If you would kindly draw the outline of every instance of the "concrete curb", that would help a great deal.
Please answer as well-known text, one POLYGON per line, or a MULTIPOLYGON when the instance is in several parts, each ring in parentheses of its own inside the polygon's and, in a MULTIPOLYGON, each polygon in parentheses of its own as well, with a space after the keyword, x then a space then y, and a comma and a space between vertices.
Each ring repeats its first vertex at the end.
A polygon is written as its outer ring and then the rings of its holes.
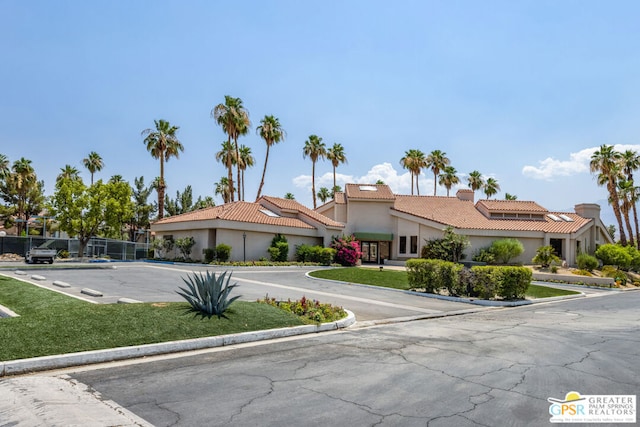
POLYGON ((75 366, 108 362, 162 354, 189 351, 266 340, 336 330, 346 328, 354 324, 356 320, 354 313, 346 309, 348 315, 346 318, 333 322, 314 325, 309 325, 260 331, 256 331, 227 335, 161 343, 74 353, 0 362, 0 377, 23 374, 46 370, 65 368, 75 366))
POLYGON ((19 317, 19 315, 8 308, 1 305, 0 306, 0 318, 7 317, 19 317))

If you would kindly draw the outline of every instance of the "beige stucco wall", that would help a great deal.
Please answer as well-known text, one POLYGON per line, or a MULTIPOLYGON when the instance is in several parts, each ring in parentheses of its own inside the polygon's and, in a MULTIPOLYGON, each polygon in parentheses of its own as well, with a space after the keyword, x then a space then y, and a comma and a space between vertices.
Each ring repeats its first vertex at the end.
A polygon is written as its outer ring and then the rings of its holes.
MULTIPOLYGON (((268 232, 248 231, 225 229, 217 229, 217 244, 223 243, 232 246, 231 257, 231 261, 256 260, 263 258, 270 259, 268 251, 275 233, 268 232), (246 242, 243 238, 243 233, 246 233, 246 242)), ((286 233, 281 233, 286 237, 289 244, 289 249, 288 260, 295 260, 295 249, 296 245, 306 244, 311 245, 321 245, 323 239, 319 237, 290 235, 286 233)))
POLYGON ((390 214, 390 209, 393 203, 382 202, 360 201, 350 201, 347 205, 347 211, 348 222, 345 228, 345 234, 351 234, 355 232, 395 233, 394 222, 390 214))

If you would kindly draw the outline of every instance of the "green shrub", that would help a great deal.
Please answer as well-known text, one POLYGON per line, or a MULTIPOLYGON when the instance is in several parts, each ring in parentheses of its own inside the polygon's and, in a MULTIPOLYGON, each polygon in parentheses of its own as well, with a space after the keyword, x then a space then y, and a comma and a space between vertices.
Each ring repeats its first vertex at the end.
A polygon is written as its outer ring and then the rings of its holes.
POLYGON ((525 267, 498 267, 492 273, 492 277, 496 285, 496 292, 497 296, 507 300, 518 299, 523 299, 530 284, 532 279, 532 271, 525 267))
POLYGON ((555 274, 558 273, 558 269, 557 265, 552 265, 550 268, 551 273, 555 274))
POLYGON ((483 299, 490 299, 495 298, 496 292, 495 284, 491 273, 497 268, 493 266, 475 266, 470 269, 473 275, 473 294, 483 299))
POLYGON ((552 246, 548 245, 544 246, 538 248, 535 256, 532 260, 532 263, 540 265, 545 268, 550 266, 553 263, 560 263, 560 259, 555 252, 555 250, 552 246))
POLYGON ((448 226, 444 231, 444 236, 440 239, 435 239, 425 240, 426 244, 421 248, 421 258, 428 259, 437 259, 455 262, 465 259, 464 258, 463 250, 471 244, 466 236, 456 234, 452 226, 448 226))
POLYGON ((175 241, 175 245, 180 251, 184 259, 186 260, 190 258, 191 251, 196 242, 192 236, 180 238, 175 241))
POLYGON ((629 245, 625 247, 625 248, 627 252, 631 257, 631 262, 629 266, 629 269, 635 271, 640 271, 640 252, 636 247, 629 245))
POLYGON ((276 262, 282 262, 287 261, 288 257, 289 247, 286 237, 278 232, 273 238, 270 246, 267 250, 270 255, 271 261, 276 262))
POLYGON ((614 278, 618 273, 618 269, 614 266, 608 265, 604 265, 601 269, 601 274, 603 277, 607 277, 614 278))
POLYGON ((496 260, 495 257, 496 256, 492 253, 490 248, 480 248, 472 258, 472 261, 479 262, 483 262, 487 264, 495 264, 496 260))
POLYGON ((512 238, 506 238, 493 241, 490 248, 490 252, 494 255, 495 258, 498 263, 505 264, 509 263, 512 259, 517 257, 524 252, 524 247, 520 241, 516 239, 512 238))
POLYGON ((426 293, 433 293, 436 289, 436 273, 439 260, 427 259, 408 259, 406 264, 408 284, 413 288, 424 288, 426 293))
POLYGON ((204 262, 208 264, 213 262, 215 260, 216 254, 216 250, 213 248, 206 248, 203 250, 204 258, 204 262))
POLYGON ((180 291, 175 291, 180 295, 191 305, 192 310, 207 316, 217 315, 218 318, 222 317, 224 313, 229 307, 231 303, 240 297, 240 295, 229 298, 230 293, 238 284, 230 285, 231 273, 227 278, 227 271, 216 277, 216 273, 210 273, 208 270, 205 275, 201 273, 194 273, 183 280, 188 288, 179 287, 180 291))
POLYGON ((585 269, 577 269, 579 270, 574 270, 573 269, 572 274, 576 275, 587 276, 593 276, 593 274, 589 271, 585 269))
POLYGON ((317 253, 314 257, 314 261, 312 262, 317 262, 322 265, 331 265, 334 259, 336 254, 336 250, 332 248, 328 248, 318 247, 317 253))
POLYGON ((599 263, 597 257, 584 253, 580 253, 577 257, 576 261, 579 269, 589 271, 590 273, 593 269, 597 268, 599 263))
POLYGON ((66 250, 61 250, 57 253, 57 257, 61 259, 65 259, 69 258, 70 255, 68 251, 66 250))
POLYGON ((618 269, 628 269, 633 259, 632 257, 624 247, 614 244, 605 244, 598 247, 598 248, 595 252, 595 256, 602 261, 603 265, 614 265, 618 267, 618 269))
POLYGON ((321 303, 319 301, 307 299, 304 295, 300 300, 292 301, 289 299, 286 301, 279 301, 266 295, 265 299, 258 299, 258 303, 268 304, 310 320, 317 323, 332 322, 344 318, 347 314, 345 310, 341 307, 332 306, 331 304, 321 303))
POLYGON ((466 287, 462 286, 459 278, 459 274, 463 267, 461 264, 447 261, 442 261, 437 264, 436 275, 436 289, 446 288, 450 296, 462 296, 466 294, 466 287))
POLYGON ((228 245, 223 243, 216 245, 215 251, 216 255, 216 260, 220 262, 225 262, 229 261, 231 253, 232 248, 228 245))
POLYGON ((296 246, 295 253, 294 257, 297 262, 311 262, 313 247, 310 245, 305 244, 301 244, 296 246))

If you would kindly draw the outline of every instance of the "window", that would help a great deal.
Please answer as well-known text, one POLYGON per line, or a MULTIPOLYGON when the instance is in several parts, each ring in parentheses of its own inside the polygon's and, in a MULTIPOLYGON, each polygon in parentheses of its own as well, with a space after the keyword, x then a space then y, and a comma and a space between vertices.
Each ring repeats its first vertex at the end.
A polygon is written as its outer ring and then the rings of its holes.
POLYGON ((416 236, 411 236, 410 239, 410 253, 413 254, 417 254, 418 242, 418 237, 416 236))
POLYGON ((407 239, 406 236, 400 236, 399 239, 399 253, 402 254, 406 254, 407 239))

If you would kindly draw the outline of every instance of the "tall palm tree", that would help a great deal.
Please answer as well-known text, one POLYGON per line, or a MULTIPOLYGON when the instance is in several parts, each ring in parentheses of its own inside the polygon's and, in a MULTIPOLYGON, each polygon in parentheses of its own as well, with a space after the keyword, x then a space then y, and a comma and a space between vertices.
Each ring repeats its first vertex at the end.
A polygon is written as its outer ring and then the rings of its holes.
MULTIPOLYGON (((220 125, 227 135, 229 144, 233 139, 236 159, 240 157, 238 143, 237 144, 238 137, 247 134, 251 125, 248 112, 245 108, 241 99, 225 95, 225 102, 217 105, 211 112, 211 116, 215 119, 216 123, 220 125)), ((232 171, 230 168, 228 172, 230 188, 234 188, 232 171)), ((240 169, 237 169, 238 182, 240 179, 240 169)), ((231 201, 234 201, 234 196, 232 191, 231 201)), ((240 185, 236 191, 240 192, 240 185)))
POLYGON ((245 201, 245 185, 244 174, 247 167, 253 167, 255 164, 255 159, 251 153, 251 148, 244 145, 241 145, 239 149, 239 156, 238 167, 241 171, 241 195, 239 192, 240 198, 238 199, 245 201))
POLYGON ((269 154, 270 147, 284 140, 286 133, 280 124, 279 119, 272 115, 266 116, 261 121, 261 125, 257 127, 256 131, 261 138, 265 141, 267 147, 261 181, 259 187, 256 198, 257 201, 260 197, 264 182, 269 154))
POLYGON ((426 159, 424 154, 421 150, 415 149, 411 149, 405 152, 405 156, 402 158, 400 162, 403 167, 404 168, 409 170, 411 175, 411 194, 414 194, 413 188, 414 182, 414 176, 415 178, 415 184, 417 195, 419 195, 419 185, 418 183, 420 174, 422 169, 426 167, 426 159))
POLYGON ((72 166, 67 164, 65 167, 60 169, 61 173, 57 176, 56 180, 56 184, 63 180, 67 179, 75 181, 76 180, 80 180, 79 171, 78 169, 72 166))
POLYGON ((284 197, 285 199, 290 200, 295 200, 295 197, 293 193, 287 192, 284 197))
POLYGON ((620 242, 623 246, 627 246, 627 238, 624 230, 620 205, 617 189, 616 177, 617 177, 621 154, 613 149, 615 147, 608 145, 602 145, 592 154, 590 162, 590 171, 593 173, 598 173, 603 176, 598 179, 598 184, 602 186, 605 182, 610 197, 610 201, 619 227, 620 238, 620 242))
POLYGON ((494 195, 500 190, 500 186, 495 178, 490 177, 486 181, 484 185, 483 190, 487 197, 487 199, 491 199, 489 198, 494 195))
POLYGON ((84 167, 88 169, 91 174, 91 185, 95 184, 94 183, 94 172, 99 171, 104 167, 104 163, 100 155, 97 152, 93 151, 83 160, 84 167))
POLYGON ((513 195, 509 193, 505 193, 505 200, 509 200, 513 201, 517 200, 517 195, 513 195))
POLYGON ((327 150, 326 158, 332 163, 333 169, 333 186, 334 190, 337 186, 336 181, 336 169, 338 165, 343 163, 347 163, 347 158, 344 151, 344 147, 339 143, 335 143, 332 147, 327 150))
POLYGON ((442 172, 440 173, 438 181, 439 184, 444 186, 447 190, 447 197, 449 197, 450 191, 452 187, 460 182, 459 178, 457 175, 457 171, 454 167, 450 166, 445 166, 442 172))
POLYGON ((179 153, 184 151, 184 147, 178 139, 176 134, 179 128, 178 126, 173 126, 167 121, 162 119, 158 120, 154 120, 155 129, 148 128, 142 132, 147 149, 153 158, 160 160, 160 175, 157 183, 158 201, 158 219, 164 218, 164 210, 166 183, 164 179, 164 163, 172 157, 179 158, 179 153))
POLYGON ((221 177, 220 181, 215 184, 215 192, 214 190, 215 195, 219 195, 223 198, 223 203, 229 203, 231 200, 231 195, 233 192, 230 187, 228 177, 221 177))
MULTIPOLYGON (((635 235, 636 237, 635 242, 638 248, 640 248, 640 233, 637 209, 637 202, 639 197, 637 185, 635 186, 633 173, 640 168, 640 157, 636 151, 631 150, 627 150, 622 153, 621 160, 623 172, 626 176, 626 180, 630 182, 630 187, 627 192, 631 208, 633 212, 635 228, 635 235)), ((630 229, 630 237, 633 238, 633 234, 630 229)))
POLYGON ((325 187, 321 187, 317 194, 317 196, 321 201, 324 204, 330 197, 331 199, 331 192, 325 187))
POLYGON ((446 153, 439 150, 434 150, 428 155, 426 159, 426 163, 425 167, 430 168, 434 175, 434 196, 436 195, 437 185, 437 177, 441 170, 450 164, 450 158, 446 157, 446 153))
POLYGON ((618 192, 621 203, 620 209, 625 221, 625 223, 629 232, 629 243, 631 246, 635 246, 633 234, 633 230, 630 221, 629 214, 632 209, 632 193, 634 192, 635 188, 632 181, 629 181, 623 178, 618 180, 618 192))
POLYGON ((468 174, 469 175, 467 179, 469 188, 471 188, 474 192, 475 194, 475 191, 483 188, 485 183, 484 184, 484 179, 479 171, 475 170, 468 174))
POLYGON ((217 160, 225 165, 227 169, 228 174, 227 178, 226 183, 230 190, 229 201, 234 201, 234 197, 235 189, 233 186, 233 175, 232 171, 233 165, 237 165, 237 159, 234 146, 230 141, 223 141, 221 144, 221 150, 217 152, 215 156, 217 160))
POLYGON ((322 142, 322 138, 315 135, 310 135, 308 139, 305 143, 303 150, 303 158, 309 157, 312 161, 312 186, 313 204, 313 208, 316 209, 317 205, 316 197, 315 184, 315 166, 318 159, 324 159, 326 156, 326 145, 322 142))

